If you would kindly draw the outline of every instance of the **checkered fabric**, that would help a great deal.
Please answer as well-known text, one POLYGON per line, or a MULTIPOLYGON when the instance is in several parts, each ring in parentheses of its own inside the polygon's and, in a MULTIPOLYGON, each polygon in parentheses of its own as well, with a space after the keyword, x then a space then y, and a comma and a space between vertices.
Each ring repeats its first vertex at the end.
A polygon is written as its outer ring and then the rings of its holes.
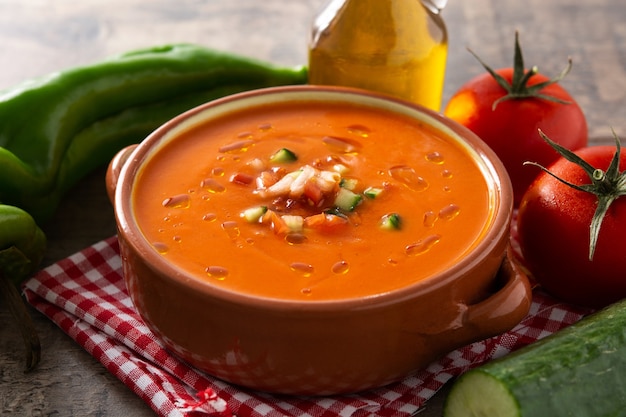
POLYGON ((577 321, 590 311, 558 303, 541 292, 535 291, 530 313, 518 326, 505 334, 476 343, 454 351, 417 374, 390 386, 354 395, 314 398, 275 396, 234 387, 187 365, 163 347, 143 322, 133 307, 122 278, 121 262, 117 238, 112 237, 85 249, 43 270, 26 282, 23 290, 28 302, 54 322, 148 404, 160 416, 207 415, 217 417, 296 416, 300 417, 361 416, 409 416, 414 414, 450 379, 488 360, 499 357, 557 331, 577 321))

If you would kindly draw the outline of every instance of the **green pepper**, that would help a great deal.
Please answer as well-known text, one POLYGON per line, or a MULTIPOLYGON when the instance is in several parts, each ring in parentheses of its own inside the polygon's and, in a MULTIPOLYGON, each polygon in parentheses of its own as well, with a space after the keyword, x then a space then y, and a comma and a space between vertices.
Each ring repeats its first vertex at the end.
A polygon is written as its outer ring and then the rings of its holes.
POLYGON ((306 67, 280 67, 245 57, 189 44, 181 44, 144 49, 116 56, 98 63, 61 71, 33 81, 29 81, 0 93, 0 201, 22 208, 31 214, 40 225, 48 220, 55 211, 61 198, 77 181, 96 168, 108 162, 118 150, 127 145, 139 142, 160 125, 174 116, 209 100, 237 92, 271 86, 306 83, 306 67))
POLYGON ((0 200, 5 204, 0 204, 0 294, 5 296, 13 314, 18 321, 27 347, 27 369, 31 369, 39 360, 39 342, 29 315, 17 289, 18 284, 33 273, 41 261, 45 248, 45 236, 37 225, 49 220, 56 210, 63 195, 85 175, 108 162, 123 147, 140 141, 159 126, 178 114, 210 100, 242 91, 272 86, 306 83, 306 67, 286 68, 240 56, 188 44, 179 44, 139 50, 112 57, 98 63, 60 71, 0 92, 0 200))
POLYGON ((40 342, 25 304, 18 291, 18 286, 21 281, 31 275, 36 270, 44 255, 46 247, 46 239, 44 234, 29 214, 23 210, 13 206, 0 204, 0 293, 4 298, 18 324, 21 333, 26 347, 26 369, 30 371, 40 360, 40 342))
POLYGON ((39 265, 45 253, 46 245, 46 239, 44 234, 30 214, 19 208, 10 205, 0 204, 0 274, 9 278, 12 284, 16 286, 33 273, 39 265))

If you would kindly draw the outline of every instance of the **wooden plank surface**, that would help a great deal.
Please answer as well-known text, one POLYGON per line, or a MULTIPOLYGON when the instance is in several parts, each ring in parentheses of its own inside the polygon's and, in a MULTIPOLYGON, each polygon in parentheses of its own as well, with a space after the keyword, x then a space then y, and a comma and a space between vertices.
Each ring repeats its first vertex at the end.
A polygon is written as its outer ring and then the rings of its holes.
MULTIPOLYGON (((240 0, 229 2, 218 0, 88 0, 80 2, 65 0, 1 0, 0 5, 0 89, 55 70, 96 61, 110 55, 141 47, 174 42, 193 42, 287 65, 305 64, 310 21, 323 4, 324 0, 240 0)), ((511 65, 514 31, 519 29, 526 62, 549 74, 557 74, 565 65, 569 55, 574 59, 574 69, 562 84, 580 103, 588 119, 592 143, 609 142, 611 128, 626 137, 626 4, 621 0, 451 0, 444 14, 449 29, 450 47, 444 102, 463 82, 483 70, 466 50, 469 46, 486 61, 497 67, 511 65)), ((36 416, 43 415, 145 416, 154 414, 142 401, 53 324, 33 310, 32 314, 42 342, 43 356, 39 367, 32 373, 24 374, 21 339, 5 305, 0 305, 0 415, 36 416)), ((51 243, 43 265, 48 265, 115 233, 113 214, 105 196, 102 168, 82 181, 65 201, 54 220, 44 227, 51 243)), ((425 406, 421 416, 440 416, 445 389, 425 406)))

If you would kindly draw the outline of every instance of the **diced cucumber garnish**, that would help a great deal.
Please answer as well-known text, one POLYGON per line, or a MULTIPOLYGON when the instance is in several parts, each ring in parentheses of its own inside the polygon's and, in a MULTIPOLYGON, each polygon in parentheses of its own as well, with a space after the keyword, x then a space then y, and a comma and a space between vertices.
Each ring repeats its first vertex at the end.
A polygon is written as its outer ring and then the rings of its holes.
POLYGON ((261 218, 268 210, 266 206, 255 206, 257 207, 252 207, 245 210, 240 215, 247 221, 251 223, 259 222, 261 218))
POLYGON ((297 160, 297 155, 293 152, 290 150, 286 148, 282 148, 275 153, 270 157, 270 161, 276 163, 286 163, 293 162, 297 160))
POLYGON ((383 188, 371 187, 367 187, 369 188, 365 189, 363 194, 368 198, 371 199, 375 199, 383 192, 383 188))
POLYGON ((324 211, 324 213, 328 215, 332 215, 344 218, 347 218, 347 215, 343 212, 337 207, 333 207, 335 208, 331 208, 324 211))
POLYGON ((344 188, 353 191, 356 187, 358 183, 358 180, 351 178, 342 178, 339 184, 341 188, 344 188))
POLYGON ((304 220, 305 219, 301 216, 295 215, 283 215, 281 217, 290 231, 293 232, 299 232, 303 230, 304 220))
POLYGON ((350 190, 345 188, 340 188, 335 198, 334 205, 340 209, 344 211, 353 211, 356 207, 362 200, 362 196, 359 194, 357 194, 350 190))
POLYGON ((385 214, 381 219, 381 223, 380 224, 382 229, 387 230, 396 230, 400 229, 401 225, 401 218, 399 214, 395 213, 385 214))

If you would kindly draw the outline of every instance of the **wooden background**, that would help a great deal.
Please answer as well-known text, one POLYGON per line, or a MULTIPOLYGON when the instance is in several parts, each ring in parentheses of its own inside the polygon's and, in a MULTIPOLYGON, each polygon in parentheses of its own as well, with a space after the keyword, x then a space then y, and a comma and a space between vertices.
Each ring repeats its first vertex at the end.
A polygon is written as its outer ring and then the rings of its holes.
MULTIPOLYGON (((95 62, 107 56, 136 48, 174 42, 193 42, 286 65, 305 64, 308 35, 312 18, 325 0, 175 0, 0 0, 0 90, 23 80, 67 67, 95 62)), ((496 67, 512 65, 514 30, 519 30, 527 65, 538 65, 541 71, 550 75, 560 72, 570 55, 574 61, 573 70, 562 84, 580 103, 588 119, 591 140, 594 144, 610 142, 611 128, 626 137, 626 1, 617 0, 451 0, 443 14, 449 29, 450 44, 444 103, 463 82, 481 72, 482 68, 466 50, 469 46, 486 61, 496 67)), ((25 374, 21 339, 5 305, 0 304, 0 415, 35 416, 52 415, 145 416, 154 414, 142 401, 47 319, 31 310, 44 347, 42 361, 35 371, 25 374)), ((45 266, 115 233, 113 214, 106 198, 102 168, 82 181, 64 202, 55 219, 44 227, 50 242, 45 266)), ((425 406, 421 416, 440 416, 445 389, 425 406)))

